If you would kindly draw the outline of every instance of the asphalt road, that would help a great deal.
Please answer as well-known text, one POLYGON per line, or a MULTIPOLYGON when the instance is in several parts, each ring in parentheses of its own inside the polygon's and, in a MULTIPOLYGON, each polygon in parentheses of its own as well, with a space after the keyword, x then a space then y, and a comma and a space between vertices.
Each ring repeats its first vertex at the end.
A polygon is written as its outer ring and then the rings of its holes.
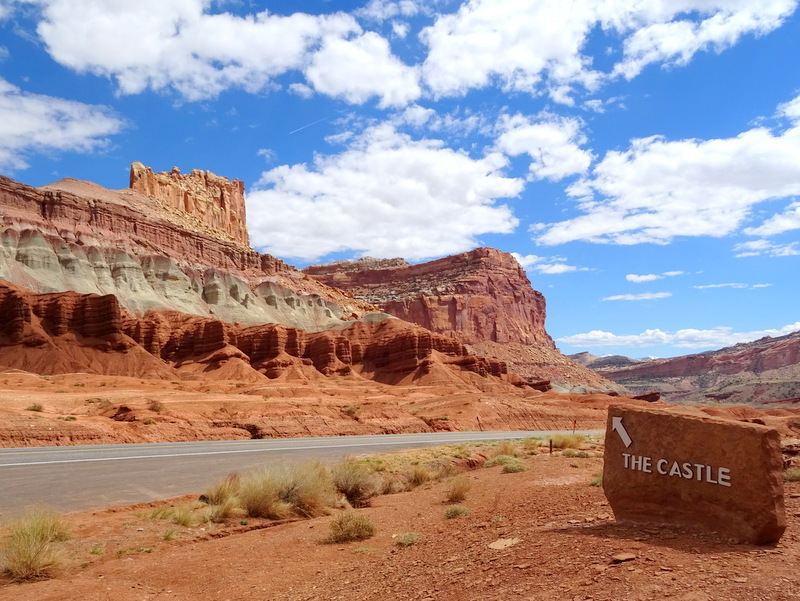
POLYGON ((268 462, 312 459, 333 462, 345 456, 378 453, 467 441, 508 439, 548 435, 545 431, 520 432, 453 432, 443 433, 221 441, 0 449, 0 521, 19 516, 26 507, 41 504, 60 512, 88 510, 158 500, 202 491, 231 471, 242 470, 268 462))

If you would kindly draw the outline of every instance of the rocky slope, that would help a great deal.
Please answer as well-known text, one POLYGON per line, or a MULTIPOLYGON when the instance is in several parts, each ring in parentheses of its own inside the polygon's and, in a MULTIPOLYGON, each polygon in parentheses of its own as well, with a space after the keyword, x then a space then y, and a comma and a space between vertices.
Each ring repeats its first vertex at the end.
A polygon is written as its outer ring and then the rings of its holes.
POLYGON ((198 171, 185 177, 175 170, 168 174, 157 174, 135 162, 131 170, 131 184, 144 193, 131 189, 112 191, 90 183, 69 179, 36 189, 0 176, 0 278, 36 292, 75 291, 81 293, 114 294, 125 309, 140 315, 151 309, 168 309, 245 324, 274 322, 318 332, 378 309, 308 277, 273 256, 259 254, 247 246, 241 183, 198 171))
POLYGON ((483 378, 502 385, 525 385, 521 378, 509 375, 504 363, 471 355, 455 340, 390 317, 357 320, 345 327, 314 333, 274 323, 247 327, 175 312, 153 311, 136 318, 120 307, 117 297, 64 293, 34 294, 16 287, 0 284, 0 313, 7 317, 0 325, 0 366, 42 374, 86 373, 157 378, 168 380, 196 377, 253 382, 272 380, 317 381, 330 377, 363 379, 389 384, 407 383, 472 387, 483 378))
POLYGON ((594 390, 624 392, 624 388, 610 382, 602 376, 563 356, 545 330, 546 304, 543 295, 534 289, 524 270, 512 255, 490 248, 479 248, 468 252, 412 266, 402 259, 379 260, 368 258, 307 267, 303 271, 325 283, 348 291, 357 299, 373 303, 388 313, 463 342, 476 354, 495 358, 508 364, 510 370, 531 380, 550 381, 557 390, 587 391, 594 390))
POLYGON ((719 402, 729 404, 745 403, 753 405, 800 404, 800 331, 781 337, 766 337, 753 342, 740 344, 718 350, 666 359, 647 359, 622 368, 614 364, 603 366, 601 361, 588 364, 601 374, 635 392, 659 390, 666 401, 696 403, 719 402))

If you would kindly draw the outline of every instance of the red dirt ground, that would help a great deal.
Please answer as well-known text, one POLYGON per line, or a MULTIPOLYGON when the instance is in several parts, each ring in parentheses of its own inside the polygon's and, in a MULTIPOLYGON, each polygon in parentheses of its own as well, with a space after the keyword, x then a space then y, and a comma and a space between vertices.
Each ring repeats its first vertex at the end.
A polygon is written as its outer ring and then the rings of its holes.
POLYGON ((4 601, 136 601, 158 599, 224 601, 228 600, 347 601, 390 599, 424 601, 589 600, 593 601, 674 599, 684 601, 786 601, 800 599, 800 519, 800 484, 787 483, 788 529, 777 547, 759 547, 735 543, 718 536, 654 525, 615 524, 601 489, 587 484, 602 468, 602 458, 578 459, 546 454, 527 458, 528 472, 502 475, 499 467, 470 471, 471 490, 463 504, 471 513, 456 519, 445 519, 444 483, 375 499, 372 507, 359 510, 377 525, 376 537, 362 542, 333 545, 322 544, 330 517, 277 524, 251 520, 244 527, 235 519, 228 525, 208 524, 187 529, 143 516, 151 505, 68 516, 77 533, 70 545, 72 558, 64 574, 50 581, 0 585, 0 599, 4 601), (408 532, 420 534, 419 542, 403 549, 396 544, 396 535, 408 532), (179 531, 176 540, 163 541, 163 533, 171 527, 179 531), (632 553, 635 559, 614 564, 615 554, 632 553), (501 550, 489 547, 500 539, 515 543, 501 550))

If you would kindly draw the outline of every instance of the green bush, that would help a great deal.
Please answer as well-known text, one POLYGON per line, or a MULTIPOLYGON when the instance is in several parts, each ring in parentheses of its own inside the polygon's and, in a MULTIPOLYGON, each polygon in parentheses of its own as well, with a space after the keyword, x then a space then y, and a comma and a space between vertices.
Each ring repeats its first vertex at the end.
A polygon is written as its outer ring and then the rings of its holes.
POLYGON ((522 472, 527 470, 526 464, 518 459, 513 460, 504 464, 502 469, 502 473, 517 473, 522 472))
POLYGON ((411 532, 407 532, 401 534, 396 537, 395 542, 397 546, 405 547, 410 546, 415 544, 419 541, 420 537, 417 533, 411 532))
POLYGON ((795 482, 800 481, 800 468, 794 467, 790 467, 784 471, 784 480, 787 482, 795 482))

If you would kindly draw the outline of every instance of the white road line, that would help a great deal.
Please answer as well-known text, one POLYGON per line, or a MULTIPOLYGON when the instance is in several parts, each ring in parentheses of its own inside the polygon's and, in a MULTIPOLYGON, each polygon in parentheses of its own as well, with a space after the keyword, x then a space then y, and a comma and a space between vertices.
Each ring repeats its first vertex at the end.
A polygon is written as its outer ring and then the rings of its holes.
MULTIPOLYGON (((275 447, 237 450, 182 453, 112 457, 43 461, 0 464, 0 467, 7 467, 41 465, 109 461, 137 459, 146 459, 224 454, 261 452, 288 451, 299 450, 328 449, 375 446, 385 446, 403 444, 408 441, 387 441, 383 442, 356 443, 344 445, 320 445, 284 447, 275 447)), ((441 441, 443 445, 452 442, 470 442, 476 440, 472 438, 454 438, 441 441)), ((440 441, 430 441, 430 445, 438 445, 440 441)))

